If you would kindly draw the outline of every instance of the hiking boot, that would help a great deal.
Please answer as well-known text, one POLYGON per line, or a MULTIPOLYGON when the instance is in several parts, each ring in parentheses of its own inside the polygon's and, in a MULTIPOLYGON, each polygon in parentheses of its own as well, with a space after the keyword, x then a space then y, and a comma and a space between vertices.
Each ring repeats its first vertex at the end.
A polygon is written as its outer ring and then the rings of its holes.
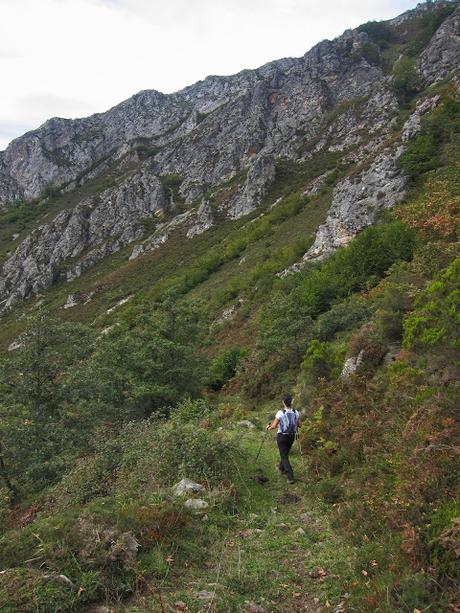
POLYGON ((288 484, 295 484, 295 480, 293 479, 288 479, 288 484))
POLYGON ((284 470, 277 464, 276 463, 275 468, 279 474, 284 474, 284 470))

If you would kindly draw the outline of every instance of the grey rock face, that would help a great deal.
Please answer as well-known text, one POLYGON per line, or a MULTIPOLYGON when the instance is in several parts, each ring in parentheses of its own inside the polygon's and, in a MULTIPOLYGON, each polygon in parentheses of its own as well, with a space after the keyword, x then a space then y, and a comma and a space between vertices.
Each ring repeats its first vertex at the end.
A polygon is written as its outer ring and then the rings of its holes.
POLYGON ((211 208, 209 204, 206 200, 203 200, 200 206, 197 211, 194 224, 189 229, 186 234, 187 238, 191 238, 194 236, 201 234, 210 228, 213 224, 213 217, 211 208))
MULTIPOLYGON (((280 60, 230 77, 212 76, 169 96, 152 90, 143 91, 105 113, 78 120, 51 119, 42 126, 14 141, 0 156, 0 209, 16 198, 37 198, 48 184, 59 185, 66 193, 115 166, 121 175, 117 185, 79 201, 72 210, 62 210, 55 218, 34 229, 17 247, 0 272, 0 307, 46 288, 62 278, 71 281, 105 257, 136 241, 131 260, 162 245, 179 228, 189 239, 209 229, 220 216, 236 219, 257 209, 275 178, 277 159, 307 160, 319 152, 342 152, 344 161, 362 164, 363 170, 337 184, 327 222, 319 229, 315 243, 295 270, 312 258, 321 258, 352 238, 359 230, 373 222, 379 210, 395 205, 403 197, 406 183, 396 164, 406 142, 419 133, 421 116, 437 103, 436 96, 420 104, 404 128, 400 142, 389 147, 387 141, 399 111, 398 102, 381 67, 368 63, 363 50, 369 41, 366 33, 350 30, 333 41, 322 41, 301 58, 280 60), (217 206, 208 195, 224 185, 232 185, 217 206), (145 222, 157 221, 153 232, 146 237, 145 222), (175 200, 188 210, 177 214, 175 200), (168 176, 174 178, 175 188, 168 187, 168 176)), ((459 8, 442 24, 421 57, 417 68, 426 83, 434 82, 456 68, 460 57, 459 14, 459 8)), ((325 176, 304 187, 313 194, 320 189, 325 176)))
POLYGON ((323 259, 337 248, 345 245, 362 229, 372 224, 379 211, 392 206, 401 201, 405 194, 407 179, 401 175, 397 162, 404 150, 401 145, 396 150, 386 149, 378 155, 369 168, 362 171, 355 177, 347 177, 337 185, 334 191, 332 203, 326 222, 318 230, 314 244, 299 263, 288 269, 293 272, 300 270, 310 261, 323 259))
POLYGON ((421 132, 421 118, 427 113, 433 110, 440 103, 441 99, 439 95, 436 95, 419 101, 414 112, 406 122, 403 128, 401 138, 404 143, 416 137, 421 132))
POLYGON ((460 6, 458 6, 449 18, 445 20, 433 37, 430 43, 422 53, 417 64, 418 71, 422 78, 424 85, 430 85, 438 82, 445 78, 449 73, 459 68, 460 62, 460 6))
POLYGON ((16 300, 46 288, 59 278, 65 275, 61 267, 65 261, 82 255, 85 250, 89 250, 78 262, 65 273, 68 280, 73 279, 106 255, 139 238, 143 233, 142 220, 148 219, 166 205, 166 198, 162 184, 146 165, 135 175, 129 176, 116 187, 107 189, 98 196, 81 201, 73 210, 63 210, 52 221, 37 228, 21 243, 4 265, 0 282, 0 294, 9 306, 16 300))

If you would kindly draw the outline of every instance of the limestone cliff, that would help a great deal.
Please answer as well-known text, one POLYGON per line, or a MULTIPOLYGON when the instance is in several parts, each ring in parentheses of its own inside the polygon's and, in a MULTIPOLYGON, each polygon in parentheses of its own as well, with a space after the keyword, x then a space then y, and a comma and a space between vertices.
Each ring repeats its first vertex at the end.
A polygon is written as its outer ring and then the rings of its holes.
MULTIPOLYGON (((356 171, 335 183, 332 204, 326 223, 319 228, 314 245, 292 271, 346 243, 364 227, 372 223, 380 210, 393 206, 404 197, 407 182, 399 169, 398 160, 407 142, 418 134, 421 117, 438 103, 431 92, 423 95, 402 129, 397 124, 401 103, 386 56, 364 27, 347 31, 334 41, 322 41, 301 58, 281 60, 228 77, 211 76, 170 96, 151 90, 143 91, 105 113, 82 119, 70 120, 55 118, 14 141, 0 156, 0 207, 8 211, 17 199, 42 201, 50 187, 75 195, 76 204, 41 222, 25 236, 3 264, 0 274, 0 298, 3 308, 62 279, 72 280, 100 260, 130 243, 136 243, 130 257, 134 258, 164 243, 173 229, 182 226, 188 238, 205 231, 220 217, 237 218, 250 213, 261 204, 275 176, 279 158, 302 161, 324 152, 338 152, 356 171), (109 186, 78 198, 81 189, 106 173, 115 178, 109 186), (234 185, 214 208, 209 203, 209 194, 233 179, 234 185), (152 235, 146 233, 146 221, 155 225, 152 235)), ((407 24, 429 12, 447 9, 439 26, 418 54, 414 67, 421 91, 456 72, 460 61, 460 8, 455 2, 423 5, 386 24, 399 37, 407 36, 407 24)))

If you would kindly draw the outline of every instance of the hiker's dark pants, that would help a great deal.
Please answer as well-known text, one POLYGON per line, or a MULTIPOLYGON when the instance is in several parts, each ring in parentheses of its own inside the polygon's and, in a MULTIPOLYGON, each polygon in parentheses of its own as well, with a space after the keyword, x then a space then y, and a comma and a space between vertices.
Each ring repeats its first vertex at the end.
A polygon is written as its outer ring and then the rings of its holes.
POLYGON ((279 450, 281 461, 279 465, 279 470, 287 475, 288 480, 294 480, 293 470, 291 465, 289 461, 289 453, 295 439, 295 434, 285 434, 277 433, 277 443, 279 450))

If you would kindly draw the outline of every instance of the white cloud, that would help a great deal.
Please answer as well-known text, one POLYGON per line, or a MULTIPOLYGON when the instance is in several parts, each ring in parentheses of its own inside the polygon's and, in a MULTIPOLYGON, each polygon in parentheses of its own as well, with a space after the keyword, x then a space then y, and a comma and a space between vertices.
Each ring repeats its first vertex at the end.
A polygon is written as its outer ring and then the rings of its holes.
POLYGON ((346 29, 368 20, 389 18, 413 6, 416 0, 326 0, 321 3, 314 0, 41 0, 0 0, 0 67, 3 93, 0 99, 0 149, 24 130, 36 127, 51 116, 73 117, 103 111, 140 90, 152 88, 167 92, 175 91, 209 74, 231 74, 245 68, 252 68, 281 57, 302 55, 319 40, 336 36, 346 29), (15 133, 14 126, 22 131, 15 133))

